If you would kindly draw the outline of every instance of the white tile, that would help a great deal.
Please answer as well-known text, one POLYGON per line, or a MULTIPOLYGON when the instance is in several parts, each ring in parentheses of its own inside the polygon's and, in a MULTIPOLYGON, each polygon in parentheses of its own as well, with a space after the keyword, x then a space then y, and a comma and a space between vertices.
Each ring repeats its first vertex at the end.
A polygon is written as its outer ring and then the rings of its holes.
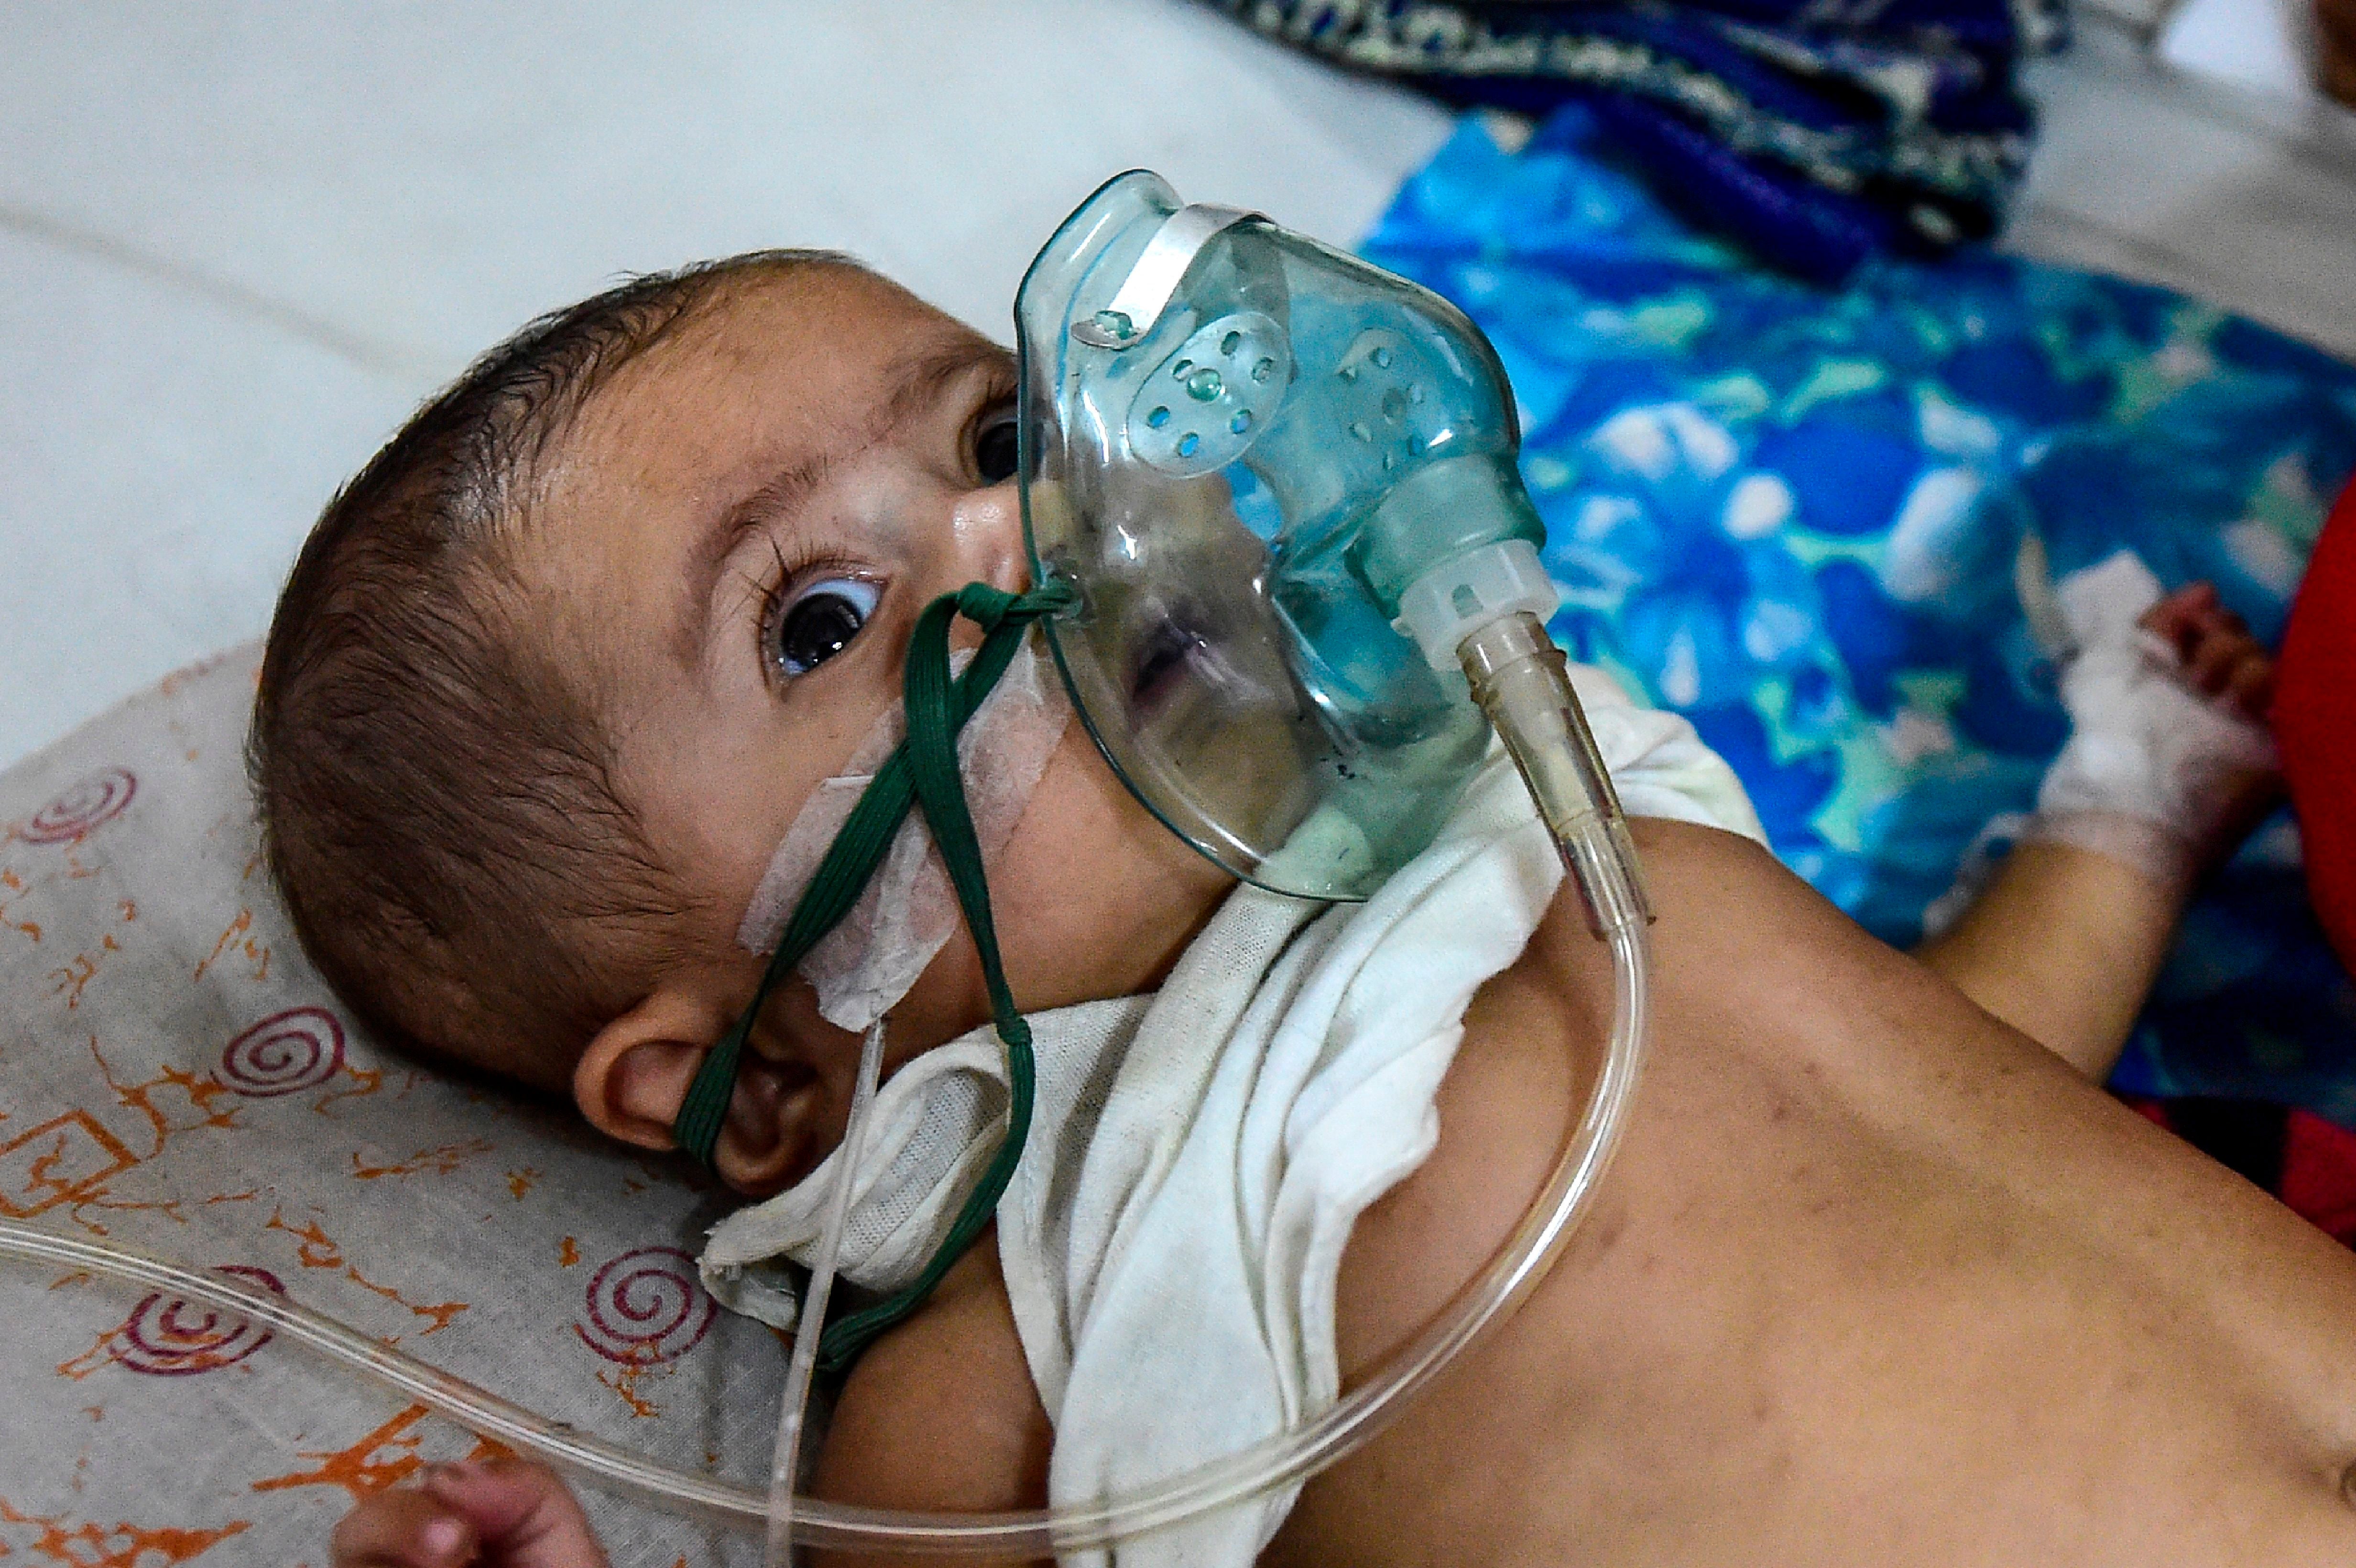
POLYGON ((1351 240, 1446 132, 1446 116, 1399 91, 1344 78, 1252 38, 1202 7, 1162 0, 951 0, 868 5, 830 0, 663 7, 593 4, 555 7, 511 3, 473 5, 59 5, 29 8, 0 54, 0 197, 123 238, 451 360, 473 352, 525 315, 587 292, 617 272, 768 243, 851 247, 978 325, 1002 328, 1012 286, 1049 225, 1109 173, 1145 163, 1206 197, 1263 204, 1308 230, 1351 240))

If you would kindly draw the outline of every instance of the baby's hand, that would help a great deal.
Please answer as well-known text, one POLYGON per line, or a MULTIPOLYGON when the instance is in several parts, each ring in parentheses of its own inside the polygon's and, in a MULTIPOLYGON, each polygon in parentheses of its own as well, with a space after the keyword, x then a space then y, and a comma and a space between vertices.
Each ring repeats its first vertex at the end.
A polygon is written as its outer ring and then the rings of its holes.
POLYGON ((2242 621, 2222 606, 2212 586, 2199 582, 2168 595, 2136 556, 2124 550, 2055 584, 2056 596, 2077 645, 2060 672, 2060 696, 2072 720, 2072 733, 2040 783, 2031 838, 2076 844, 2134 866, 2158 882, 2188 884, 2223 859, 2268 809, 2280 784, 2264 715, 2271 699, 2272 666, 2242 621))
POLYGON ((551 1468, 535 1462, 504 1460, 432 1467, 420 1488, 384 1491, 366 1500, 339 1523, 331 1540, 334 1568, 607 1568, 607 1561, 576 1500, 551 1468))
POLYGON ((2271 700, 2274 673, 2272 661, 2241 616, 2222 607, 2213 584, 2199 581, 2167 596, 2143 613, 2137 624, 2167 643, 2178 656, 2178 677, 2186 685, 2248 720, 2264 724, 2271 700))

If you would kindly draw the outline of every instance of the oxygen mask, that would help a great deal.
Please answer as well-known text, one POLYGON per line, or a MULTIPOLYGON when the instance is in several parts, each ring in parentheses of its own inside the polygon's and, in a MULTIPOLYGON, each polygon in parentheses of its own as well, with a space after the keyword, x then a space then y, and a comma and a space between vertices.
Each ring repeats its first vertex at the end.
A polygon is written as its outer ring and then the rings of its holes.
POLYGON ((1460 311, 1427 291, 1239 209, 1184 205, 1158 176, 1133 171, 1106 184, 1057 230, 1029 270, 1017 298, 1024 518, 1037 579, 1068 583, 1076 602, 1047 632, 1082 718, 1113 768, 1162 820, 1228 871, 1275 891, 1324 899, 1362 898, 1430 842, 1484 756, 1490 737, 1459 667, 1458 645, 1469 623, 1553 612, 1558 596, 1537 560, 1544 531, 1513 465, 1519 435, 1508 387, 1492 347, 1460 311))

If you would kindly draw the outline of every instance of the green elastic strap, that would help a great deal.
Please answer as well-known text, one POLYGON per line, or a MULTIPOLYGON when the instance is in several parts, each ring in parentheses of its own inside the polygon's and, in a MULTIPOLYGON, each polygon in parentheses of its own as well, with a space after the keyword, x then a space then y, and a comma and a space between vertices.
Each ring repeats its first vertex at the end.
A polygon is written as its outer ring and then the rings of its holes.
POLYGON ((956 736, 1007 668, 1032 621, 1068 606, 1070 587, 1054 581, 1026 594, 1014 595, 977 581, 926 606, 912 636, 904 675, 908 735, 873 778, 797 904, 749 1006, 701 1066, 673 1125, 677 1144, 710 1168, 733 1093, 743 1048, 769 994, 850 912, 884 856, 912 805, 921 804, 980 955, 998 1034, 1007 1048, 1010 1086, 1009 1125, 1000 1148, 936 1253, 913 1285, 882 1302, 827 1325, 820 1339, 819 1365, 831 1373, 847 1365, 870 1339, 916 1309, 989 1222, 1028 1138, 1034 1072, 1030 1034, 1003 976, 978 838, 965 800, 956 750, 956 736), (961 676, 950 677, 948 631, 959 613, 985 631, 981 647, 961 676))

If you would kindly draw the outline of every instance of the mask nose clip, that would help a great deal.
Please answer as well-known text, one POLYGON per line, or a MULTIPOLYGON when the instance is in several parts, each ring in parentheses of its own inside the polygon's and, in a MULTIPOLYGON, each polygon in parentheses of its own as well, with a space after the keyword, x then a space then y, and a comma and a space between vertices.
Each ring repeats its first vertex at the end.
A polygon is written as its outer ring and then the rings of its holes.
POLYGON ((1166 219, 1152 235, 1108 306, 1069 326, 1071 336, 1086 346, 1119 352, 1137 346, 1151 333, 1199 252, 1224 230, 1246 220, 1267 221, 1263 213, 1210 204, 1195 204, 1180 208, 1166 219))

